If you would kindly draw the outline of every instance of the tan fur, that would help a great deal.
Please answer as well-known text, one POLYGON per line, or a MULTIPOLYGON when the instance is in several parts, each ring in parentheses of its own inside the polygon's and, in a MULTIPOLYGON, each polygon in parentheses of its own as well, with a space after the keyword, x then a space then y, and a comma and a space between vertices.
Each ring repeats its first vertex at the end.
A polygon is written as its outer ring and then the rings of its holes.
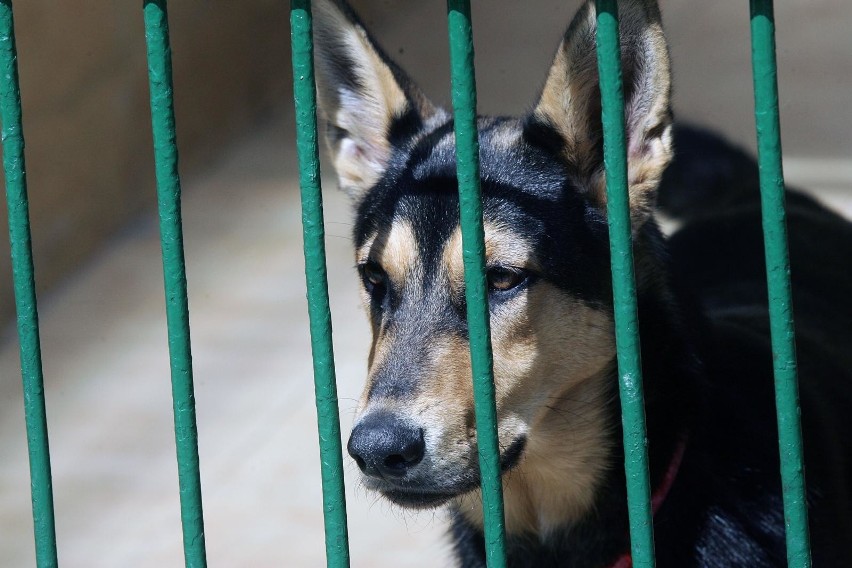
MULTIPOLYGON (((620 2, 622 69, 625 80, 625 92, 628 97, 625 102, 625 117, 628 145, 628 184, 632 219, 635 229, 649 218, 657 185, 672 156, 670 98, 670 63, 659 12, 654 1, 620 2)), ((565 158, 577 171, 578 185, 603 207, 606 202, 606 178, 599 150, 601 139, 599 80, 595 47, 596 20, 593 2, 587 2, 580 10, 559 47, 535 111, 537 117, 557 130, 566 141, 565 158)))
MULTIPOLYGON (((604 472, 614 466, 612 458, 613 449, 606 438, 606 420, 602 410, 606 378, 603 373, 583 381, 578 385, 557 396, 530 430, 528 443, 522 459, 518 466, 503 477, 506 531, 510 534, 529 534, 545 537, 559 527, 582 518, 592 505, 597 487, 604 472)), ((481 493, 478 489, 455 500, 459 510, 473 524, 483 527, 481 493)))
MULTIPOLYGON (((615 355, 611 316, 572 298, 546 282, 539 283, 492 317, 492 337, 500 445, 505 448, 522 434, 528 437, 529 442, 521 462, 512 473, 504 478, 507 530, 512 533, 527 532, 542 533, 581 516, 591 505, 595 487, 603 471, 611 465, 603 411, 605 386, 603 373, 615 355)), ((454 348, 442 354, 442 375, 430 395, 452 404, 460 399, 472 408, 469 348, 466 343, 455 342, 454 348)), ((531 252, 512 232, 493 225, 486 225, 487 262, 528 268, 535 263, 531 252)), ((448 242, 444 255, 448 273, 456 281, 462 272, 460 238, 457 232, 448 242)), ((460 509, 471 521, 481 523, 481 501, 477 492, 459 498, 460 509)), ((452 427, 459 429, 469 425, 454 417, 452 427)), ((447 427, 447 410, 442 401, 443 427, 447 427)), ((460 430, 452 439, 463 438, 460 430)))
POLYGON ((315 3, 317 33, 332 37, 344 47, 346 57, 355 63, 354 71, 361 85, 357 93, 349 87, 334 83, 335 79, 324 72, 323 62, 319 60, 317 77, 322 109, 326 119, 333 125, 346 133, 342 138, 330 140, 334 165, 342 189, 355 198, 375 184, 384 170, 390 154, 387 132, 393 118, 404 114, 409 105, 409 100, 388 66, 382 59, 363 28, 351 22, 330 2, 321 0, 315 3))
POLYGON ((417 243, 413 228, 408 221, 397 218, 393 222, 388 231, 372 234, 356 252, 356 263, 361 264, 370 260, 381 266, 395 286, 402 287, 408 279, 416 280, 420 266, 417 254, 417 243))
POLYGON ((595 96, 597 88, 597 64, 594 48, 595 15, 591 3, 587 3, 578 13, 571 27, 577 29, 578 33, 568 35, 559 46, 540 98, 534 112, 539 118, 556 128, 566 142, 565 156, 581 173, 590 173, 597 165, 594 150, 598 140, 593 136, 599 116, 600 102, 595 96))
MULTIPOLYGON (((499 443, 504 450, 523 436, 529 440, 519 463, 503 478, 507 532, 546 536, 555 529, 587 514, 606 469, 615 467, 606 412, 615 353, 612 314, 581 301, 542 278, 532 286, 516 293, 492 308, 491 322, 499 443)), ((435 317, 424 309, 397 337, 374 320, 367 384, 357 418, 385 408, 422 429, 426 450, 423 458, 410 473, 423 490, 447 488, 478 467, 469 346, 465 338, 433 329, 445 329, 429 319, 435 317), (405 378, 417 386, 404 396, 368 399, 377 371, 389 356, 406 356, 395 349, 412 347, 403 334, 424 339, 415 342, 423 357, 405 378)), ((625 114, 628 143, 628 180, 634 229, 648 217, 656 186, 671 156, 671 134, 669 61, 657 8, 651 0, 621 2, 623 65, 628 82, 625 114)), ((404 92, 364 32, 335 10, 332 23, 346 38, 347 49, 365 86, 364 93, 347 94, 335 89, 324 104, 330 121, 344 131, 333 149, 342 187, 357 197, 369 189, 383 171, 389 150, 385 135, 391 120, 413 105, 425 115, 436 112, 418 91, 404 92), (348 107, 349 96, 360 96, 357 113, 348 107)), ((605 206, 605 178, 600 151, 601 131, 593 1, 588 1, 577 15, 559 49, 535 110, 536 117, 554 127, 566 142, 564 159, 570 165, 576 182, 597 205, 605 206)), ((371 259, 385 270, 396 294, 416 303, 426 278, 418 254, 416 237, 410 224, 396 221, 386 231, 372 235, 355 254, 359 264, 371 259)), ((533 247, 514 231, 496 223, 485 224, 486 265, 512 267, 534 272, 539 268, 533 247)), ((464 294, 461 232, 457 229, 446 242, 435 286, 445 286, 447 304, 464 294)), ((457 507, 473 524, 482 525, 481 496, 478 490, 455 498, 457 507)), ((522 129, 507 122, 504 128, 491 131, 491 143, 508 149, 518 144, 522 129)), ((366 487, 381 490, 383 481, 373 476, 364 476, 366 487)), ((455 143, 450 133, 434 149, 455 143)))
MULTIPOLYGON (((491 316, 499 442, 504 449, 522 435, 530 440, 519 465, 504 479, 507 529, 510 533, 544 534, 563 523, 575 520, 588 510, 603 472, 612 465, 605 423, 605 373, 615 354, 611 315, 571 297, 547 282, 540 282, 491 316)), ((461 337, 443 336, 432 338, 426 346, 429 362, 422 371, 419 395, 410 400, 363 400, 359 416, 392 405, 394 411, 411 417, 425 429, 429 450, 423 466, 437 470, 476 466, 477 456, 469 346, 461 337)), ((396 274, 391 277, 398 286, 417 285, 410 273, 419 270, 410 226, 396 221, 385 237, 372 236, 357 253, 359 263, 369 258, 396 274)), ((532 269, 537 265, 531 248, 509 229, 486 223, 486 263, 532 269)), ((451 293, 463 293, 463 267, 460 232, 458 228, 445 243, 442 272, 451 293)), ((372 374, 392 347, 394 337, 380 329, 375 336, 366 391, 370 390, 372 374)), ((481 523, 481 497, 477 490, 457 499, 461 511, 473 522, 481 523)))
MULTIPOLYGON (((486 250, 485 254, 487 266, 497 264, 528 269, 534 269, 538 266, 531 254, 529 244, 522 241, 519 236, 507 228, 503 228, 493 223, 485 222, 484 230, 486 250)), ((462 248, 462 239, 461 232, 458 227, 448 239, 445 245, 443 255, 443 264, 446 268, 450 286, 454 293, 461 293, 464 288, 464 265, 460 252, 462 248)))
MULTIPOLYGON (((356 265, 372 261, 384 269, 393 287, 402 288, 408 280, 416 281, 420 276, 421 267, 417 255, 416 239, 411 223, 397 218, 387 231, 375 233, 366 239, 364 243, 356 252, 356 265)), ((373 337, 368 360, 368 365, 371 369, 379 366, 386 356, 393 343, 394 337, 388 332, 380 328, 379 323, 371 320, 373 331, 373 337)), ((362 286, 362 301, 369 306, 369 298, 362 286)), ((368 392, 370 383, 369 379, 364 393, 368 392)), ((361 408, 366 404, 366 400, 361 400, 361 408)))

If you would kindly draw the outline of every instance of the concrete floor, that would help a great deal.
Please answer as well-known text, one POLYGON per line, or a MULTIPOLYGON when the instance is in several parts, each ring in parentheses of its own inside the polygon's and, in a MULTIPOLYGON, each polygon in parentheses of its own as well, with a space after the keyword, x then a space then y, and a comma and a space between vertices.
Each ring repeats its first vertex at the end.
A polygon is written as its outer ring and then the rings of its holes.
MULTIPOLYGON (((276 117, 230 149, 203 177, 185 180, 184 210, 201 462, 208 555, 211 566, 322 566, 324 561, 318 458, 301 250, 301 226, 292 147, 292 124, 276 117)), ((154 218, 145 218, 129 229, 61 288, 41 300, 41 319, 60 561, 64 567, 179 567, 182 556, 159 245, 154 218)), ((747 57, 747 49, 718 32, 730 9, 691 4, 701 12, 692 20, 678 2, 667 2, 675 62, 707 61, 707 67, 676 75, 679 114, 715 125, 743 143, 748 143, 750 97, 748 69, 725 69, 726 61, 747 57), (712 77, 713 91, 696 83, 702 72, 712 77), (739 104, 733 118, 722 112, 732 100, 739 104), (718 57, 707 54, 710 44, 718 48, 718 57), (703 36, 694 31, 699 25, 711 31, 703 36)), ((485 111, 517 111, 534 93, 538 82, 507 80, 507 76, 541 75, 574 4, 542 2, 542 16, 524 4, 500 1, 500 13, 478 28, 480 90, 485 111), (522 38, 514 47, 505 39, 508 29, 522 38)), ((354 567, 449 565, 443 514, 404 514, 358 488, 353 464, 347 463, 350 540, 354 567)), ((34 566, 27 463, 17 348, 12 328, 6 330, 0 341, 0 567, 34 566)), ((330 286, 343 435, 347 435, 365 367, 369 331, 357 297, 349 240, 351 222, 347 202, 326 178, 326 220, 330 286)), ((815 189, 818 195, 852 215, 852 118, 839 114, 814 117, 796 112, 785 118, 788 181, 815 189)), ((443 52, 422 51, 416 17, 392 27, 394 15, 375 22, 388 43, 433 93, 443 84, 443 52)), ((848 99, 851 72, 822 82, 817 68, 781 77, 787 100, 802 101, 814 90, 821 105, 848 99)), ((821 57, 807 56, 811 35, 796 36, 793 29, 781 52, 803 61, 826 58, 849 70, 848 34, 812 44, 821 57)), ((820 21, 835 30, 851 8, 815 0, 813 21, 800 21, 802 29, 814 30, 820 21)), ((430 3, 408 3, 417 17, 439 18, 441 11, 430 3)))
MULTIPOLYGON (((293 178, 295 164, 282 160, 283 126, 280 122, 235 147, 206 177, 185 183, 184 218, 207 545, 212 566, 320 566, 324 557, 318 451, 305 300, 299 201, 293 178)), ((59 552, 63 567, 180 566, 182 556, 159 245, 154 219, 147 219, 131 229, 40 306, 59 552)), ((16 343, 8 332, 0 352, 0 567, 33 566, 27 462, 16 343)), ((355 290, 350 247, 348 204, 337 191, 328 191, 326 209, 329 265, 342 423, 347 432, 363 376, 369 331, 355 290)), ((380 566, 382 558, 393 558, 396 566, 418 566, 421 558, 410 550, 430 550, 430 557, 441 558, 440 515, 404 516, 359 490, 351 462, 346 464, 354 566, 380 566)))

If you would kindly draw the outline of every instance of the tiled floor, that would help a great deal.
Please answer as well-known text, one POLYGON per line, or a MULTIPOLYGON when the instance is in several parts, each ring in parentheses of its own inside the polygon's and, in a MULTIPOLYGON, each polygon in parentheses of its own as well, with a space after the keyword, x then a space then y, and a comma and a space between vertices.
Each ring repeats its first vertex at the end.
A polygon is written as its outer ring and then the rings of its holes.
MULTIPOLYGON (((322 566, 324 557, 318 460, 301 252, 301 228, 289 123, 278 119, 234 147, 201 178, 185 179, 185 224, 207 545, 211 566, 322 566)), ((42 332, 60 558, 63 567, 179 567, 182 557, 159 249, 155 223, 150 217, 133 226, 61 288, 41 300, 42 332)), ((367 567, 443 566, 448 565, 442 514, 404 514, 358 488, 351 463, 347 467, 349 519, 353 565, 367 567)), ((26 452, 16 343, 9 329, 0 340, 0 567, 34 566, 26 452)), ((343 429, 347 433, 364 370, 369 331, 358 304, 349 241, 350 217, 346 201, 327 179, 326 212, 329 270, 343 429)), ((819 195, 852 213, 852 152, 833 150, 830 160, 815 160, 805 151, 787 161, 788 180, 820 190, 819 195)), ((519 87, 507 83, 507 93, 517 94, 519 87)), ((673 5, 673 20, 684 19, 673 5)), ((802 92, 792 89, 787 96, 795 99, 802 92)))

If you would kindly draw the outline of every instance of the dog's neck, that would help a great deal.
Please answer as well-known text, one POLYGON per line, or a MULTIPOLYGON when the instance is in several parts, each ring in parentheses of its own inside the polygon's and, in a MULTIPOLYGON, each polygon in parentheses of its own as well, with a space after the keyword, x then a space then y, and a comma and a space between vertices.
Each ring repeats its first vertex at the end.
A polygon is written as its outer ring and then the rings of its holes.
MULTIPOLYGON (((654 490, 651 499, 652 513, 655 515, 667 498, 678 474, 682 463, 685 452, 689 434, 683 433, 680 438, 671 457, 669 464, 660 483, 654 490)), ((633 564, 632 560, 632 556, 630 552, 625 552, 616 561, 611 568, 632 568, 633 564)))

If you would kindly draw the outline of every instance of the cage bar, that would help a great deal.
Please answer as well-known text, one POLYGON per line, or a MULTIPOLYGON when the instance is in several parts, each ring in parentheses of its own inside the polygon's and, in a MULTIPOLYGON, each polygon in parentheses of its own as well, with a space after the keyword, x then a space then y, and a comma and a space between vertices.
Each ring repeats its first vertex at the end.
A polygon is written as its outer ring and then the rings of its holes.
POLYGON ((772 351, 775 380, 776 402, 788 563, 791 568, 810 568, 811 562, 797 371, 797 365, 787 232, 778 99, 773 0, 750 0, 755 111, 766 266, 772 351))
POLYGON ((448 16, 456 153, 465 280, 465 289, 479 458, 480 465, 487 566, 491 568, 505 567, 505 527, 500 465, 489 314, 488 290, 486 281, 484 236, 479 167, 479 147, 476 108, 476 94, 472 24, 469 0, 448 0, 448 16))
POLYGON ((179 485, 185 563, 187 567, 202 568, 206 566, 206 556, 191 355, 189 317, 181 215, 181 189, 179 175, 174 111, 171 56, 166 0, 144 0, 144 15, 156 177, 165 291, 179 485))
POLYGON ((311 0, 292 0, 290 13, 297 147, 300 180, 306 280, 320 448, 327 566, 332 567, 349 567, 349 555, 341 436, 333 350, 331 318, 328 291, 317 127, 316 92, 313 58, 311 0))
POLYGON ((14 29, 12 0, 0 0, 0 116, 2 120, 2 142, 15 299, 20 350, 31 485, 36 561, 38 568, 54 567, 58 566, 51 472, 35 284, 31 241, 20 92, 14 29))
POLYGON ((624 107, 622 83, 617 0, 596 0, 597 20, 597 51, 601 90, 607 198, 607 211, 610 240, 615 325, 620 397, 621 401, 631 547, 633 566, 637 568, 651 568, 655 566, 651 496, 649 476, 641 358, 629 204, 624 107))

